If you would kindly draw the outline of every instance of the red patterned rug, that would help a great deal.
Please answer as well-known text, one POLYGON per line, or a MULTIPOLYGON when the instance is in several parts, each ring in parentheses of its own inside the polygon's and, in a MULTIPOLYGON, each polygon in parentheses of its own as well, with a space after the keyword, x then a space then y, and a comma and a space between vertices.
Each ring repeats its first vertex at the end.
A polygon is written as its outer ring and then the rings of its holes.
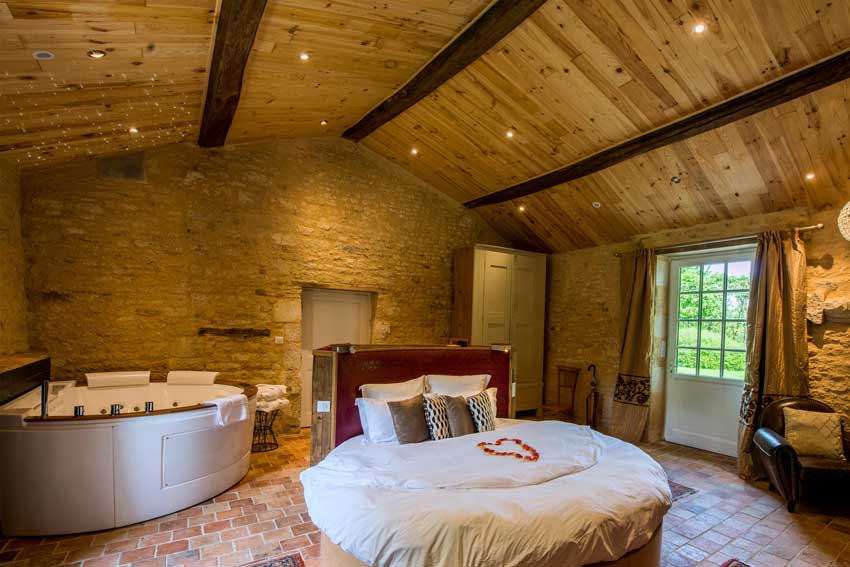
POLYGON ((732 559, 723 564, 721 567, 750 567, 749 565, 742 562, 736 559, 732 559))
POLYGON ((303 560, 299 552, 295 554, 266 559, 256 562, 243 565, 239 567, 305 567, 303 560))

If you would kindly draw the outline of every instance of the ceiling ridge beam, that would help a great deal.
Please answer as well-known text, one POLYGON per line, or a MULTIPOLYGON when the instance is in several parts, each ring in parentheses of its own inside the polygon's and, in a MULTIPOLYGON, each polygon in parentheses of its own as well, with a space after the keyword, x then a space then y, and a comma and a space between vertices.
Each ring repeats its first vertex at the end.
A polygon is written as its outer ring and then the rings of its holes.
POLYGON ((224 145, 238 106, 246 65, 268 0, 220 0, 213 37, 213 50, 208 72, 208 80, 198 144, 203 147, 218 147, 224 145))
POLYGON ((822 89, 850 78, 850 49, 837 54, 721 102, 576 161, 567 165, 514 185, 465 202, 464 207, 471 208, 497 204, 527 196, 595 173, 632 158, 732 123, 822 89))
POLYGON ((369 112, 354 125, 348 128, 343 134, 344 138, 358 142, 433 92, 488 51, 538 9, 547 0, 495 0, 483 13, 459 34, 411 78, 407 83, 369 112))

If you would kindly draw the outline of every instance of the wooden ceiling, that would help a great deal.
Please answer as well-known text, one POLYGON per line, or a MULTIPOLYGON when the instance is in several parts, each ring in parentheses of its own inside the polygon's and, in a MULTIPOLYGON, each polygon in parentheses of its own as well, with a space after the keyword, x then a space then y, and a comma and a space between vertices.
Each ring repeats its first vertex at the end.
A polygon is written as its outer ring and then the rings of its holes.
MULTIPOLYGON (((850 0, 550 0, 489 51, 437 90, 360 142, 405 167, 459 201, 466 201, 542 174, 727 99, 850 47, 850 0), (693 30, 698 22, 708 27, 702 34, 693 30)), ((119 0, 107 2, 0 0, 0 148, 24 167, 196 138, 213 26, 214 0, 119 0), (57 59, 37 62, 31 52, 49 48, 57 59), (91 48, 107 50, 107 57, 92 61, 84 53, 91 48)), ((558 251, 626 240, 637 234, 806 205, 819 207, 837 204, 849 198, 850 161, 844 133, 850 130, 847 83, 840 83, 736 123, 648 153, 595 174, 515 201, 478 209, 495 227, 520 245, 558 251)), ((247 65, 240 103, 227 142, 261 138, 339 135, 406 82, 491 2, 484 0, 269 0, 247 65)))

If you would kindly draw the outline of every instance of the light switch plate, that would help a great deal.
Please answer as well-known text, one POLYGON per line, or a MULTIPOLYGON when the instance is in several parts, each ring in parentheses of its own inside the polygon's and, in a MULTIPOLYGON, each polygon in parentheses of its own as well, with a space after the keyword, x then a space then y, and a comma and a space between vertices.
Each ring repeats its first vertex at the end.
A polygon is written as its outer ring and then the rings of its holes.
POLYGON ((317 401, 316 408, 318 413, 326 413, 330 412, 330 401, 317 401))
POLYGON ((274 339, 275 344, 281 345, 279 344, 284 344, 284 337, 282 336, 276 336, 274 339))

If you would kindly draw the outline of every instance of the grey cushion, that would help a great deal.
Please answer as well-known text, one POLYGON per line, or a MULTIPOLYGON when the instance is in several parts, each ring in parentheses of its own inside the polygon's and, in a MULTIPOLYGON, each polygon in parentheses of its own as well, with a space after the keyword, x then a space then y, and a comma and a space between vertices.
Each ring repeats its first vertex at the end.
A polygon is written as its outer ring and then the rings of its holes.
POLYGON ((426 422, 423 396, 419 395, 412 398, 400 401, 391 401, 387 402, 396 435, 400 444, 424 442, 429 439, 428 426, 426 422))
POLYGON ((452 437, 457 437, 477 432, 476 428, 464 396, 447 397, 447 413, 452 437))

